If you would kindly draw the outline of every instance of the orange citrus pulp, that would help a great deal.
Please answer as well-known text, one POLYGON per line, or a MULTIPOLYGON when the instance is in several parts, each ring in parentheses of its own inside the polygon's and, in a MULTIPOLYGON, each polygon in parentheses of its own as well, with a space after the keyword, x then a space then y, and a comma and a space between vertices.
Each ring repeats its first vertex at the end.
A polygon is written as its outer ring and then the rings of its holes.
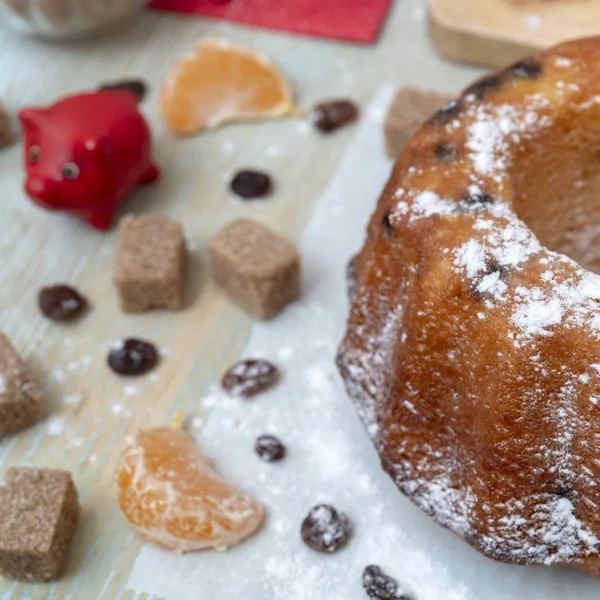
POLYGON ((281 116, 293 113, 292 91, 282 72, 265 57, 246 48, 234 45, 224 39, 207 38, 195 50, 176 63, 167 76, 161 91, 161 112, 172 130, 178 134, 184 135, 216 127, 227 122, 255 120, 281 116))
POLYGON ((142 537, 162 547, 180 552, 187 552, 212 547, 221 549, 236 544, 256 531, 263 520, 263 508, 250 495, 225 481, 213 470, 208 459, 189 435, 182 430, 169 427, 140 430, 134 441, 125 448, 116 465, 116 481, 119 505, 127 520, 142 537))

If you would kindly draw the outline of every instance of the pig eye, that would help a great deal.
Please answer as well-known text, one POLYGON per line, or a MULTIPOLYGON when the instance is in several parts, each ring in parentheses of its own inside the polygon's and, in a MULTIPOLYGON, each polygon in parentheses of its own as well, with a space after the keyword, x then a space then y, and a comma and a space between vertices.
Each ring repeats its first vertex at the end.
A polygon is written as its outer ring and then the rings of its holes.
POLYGON ((63 178, 71 180, 77 179, 79 175, 80 171, 78 165, 72 162, 68 162, 63 165, 62 170, 63 178))
POLYGON ((41 151, 40 150, 39 146, 35 145, 34 145, 29 148, 28 153, 28 158, 30 163, 32 164, 36 164, 39 160, 41 151))

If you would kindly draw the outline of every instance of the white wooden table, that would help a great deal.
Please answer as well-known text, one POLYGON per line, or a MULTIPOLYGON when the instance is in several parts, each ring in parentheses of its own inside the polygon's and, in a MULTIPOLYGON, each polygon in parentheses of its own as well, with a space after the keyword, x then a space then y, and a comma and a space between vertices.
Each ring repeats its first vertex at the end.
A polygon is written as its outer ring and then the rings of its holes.
MULTIPOLYGON (((176 139, 168 131, 157 110, 157 91, 173 60, 193 47, 205 35, 220 35, 255 47, 278 61, 295 85, 299 107, 309 108, 316 101, 332 97, 350 97, 365 106, 382 82, 407 83, 453 92, 469 82, 479 71, 442 60, 427 42, 424 6, 420 0, 397 0, 377 46, 363 47, 263 31, 160 13, 140 16, 132 27, 108 38, 65 45, 47 45, 0 31, 0 97, 13 114, 23 105, 46 104, 64 94, 92 88, 107 80, 139 75, 150 83, 150 93, 144 107, 154 130, 156 159, 164 174, 160 182, 141 191, 125 205, 126 211, 158 211, 182 220, 193 251, 188 284, 188 306, 183 312, 126 316, 120 313, 111 281, 115 233, 99 234, 65 215, 45 213, 32 205, 21 192, 23 172, 19 144, 0 154, 0 257, 0 326, 19 348, 43 388, 52 411, 48 421, 0 445, 1 466, 27 464, 68 468, 74 472, 83 505, 83 517, 64 578, 49 587, 0 582, 0 595, 3 599, 132 598, 137 594, 126 590, 128 577, 142 546, 119 515, 112 488, 112 467, 123 438, 143 426, 166 423, 179 408, 193 415, 198 399, 242 351, 253 322, 224 299, 208 280, 203 247, 207 236, 233 217, 244 215, 263 221, 291 239, 297 239, 353 135, 354 127, 325 138, 295 120, 231 127, 184 140, 176 139), (109 374, 104 361, 109 342, 131 336, 155 340, 166 352, 156 376, 130 382, 109 374), (35 302, 40 285, 67 281, 81 289, 94 305, 85 320, 65 327, 42 320, 35 302), (276 193, 265 202, 244 204, 231 198, 227 186, 232 171, 245 165, 265 169, 275 177, 276 193)), ((214 600, 198 592, 198 599, 214 600)))

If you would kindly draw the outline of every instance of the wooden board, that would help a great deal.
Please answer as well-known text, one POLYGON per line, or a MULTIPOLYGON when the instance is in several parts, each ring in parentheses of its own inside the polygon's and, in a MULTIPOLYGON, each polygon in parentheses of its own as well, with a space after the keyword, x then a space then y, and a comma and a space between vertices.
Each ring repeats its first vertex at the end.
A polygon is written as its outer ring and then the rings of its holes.
POLYGON ((570 0, 532 1, 516 6, 505 0, 429 0, 429 30, 431 39, 440 52, 454 59, 494 67, 500 67, 529 54, 569 39, 600 34, 600 0, 570 0))

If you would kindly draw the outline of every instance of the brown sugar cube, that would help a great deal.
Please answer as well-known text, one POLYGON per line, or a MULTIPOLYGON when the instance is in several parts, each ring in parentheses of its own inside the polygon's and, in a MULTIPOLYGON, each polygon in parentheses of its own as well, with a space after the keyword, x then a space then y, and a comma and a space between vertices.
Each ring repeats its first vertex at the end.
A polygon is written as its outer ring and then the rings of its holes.
POLYGON ((10 145, 14 141, 14 137, 11 129, 9 120, 5 110, 0 102, 0 148, 10 145))
POLYGON ((19 432, 42 418, 45 414, 45 405, 41 393, 27 372, 21 359, 7 338, 0 332, 0 438, 19 432))
POLYGON ((294 246, 280 236, 276 235, 260 224, 248 219, 240 219, 229 224, 208 241, 208 252, 211 275, 215 282, 226 292, 230 299, 252 315, 261 319, 271 318, 283 309, 285 305, 297 298, 300 292, 300 261, 298 253, 294 246))
POLYGON ((69 547, 77 526, 79 512, 77 491, 69 472, 51 469, 19 468, 12 468, 7 471, 4 486, 0 488, 0 573, 7 578, 30 582, 46 582, 54 580, 58 577, 64 565, 69 547))
POLYGON ((408 87, 404 87, 399 89, 385 119, 385 130, 386 152, 392 158, 396 158, 403 148, 408 140, 429 117, 445 104, 453 99, 451 95, 408 87))
POLYGON ((120 299, 122 310, 129 313, 135 313, 155 308, 178 309, 183 306, 183 283, 186 252, 184 235, 181 225, 177 222, 162 216, 153 215, 127 216, 120 223, 117 248, 115 283, 120 299))

